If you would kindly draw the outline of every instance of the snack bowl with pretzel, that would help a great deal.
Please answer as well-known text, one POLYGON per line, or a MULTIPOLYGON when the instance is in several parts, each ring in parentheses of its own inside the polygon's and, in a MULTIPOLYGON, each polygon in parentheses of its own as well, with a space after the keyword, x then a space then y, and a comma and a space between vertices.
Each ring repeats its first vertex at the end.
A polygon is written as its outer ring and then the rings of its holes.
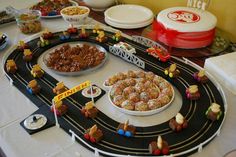
POLYGON ((61 10, 61 12, 60 12, 64 20, 69 23, 74 25, 79 24, 84 24, 86 21, 90 12, 90 9, 88 7, 84 6, 69 6, 71 7, 67 7, 61 10))

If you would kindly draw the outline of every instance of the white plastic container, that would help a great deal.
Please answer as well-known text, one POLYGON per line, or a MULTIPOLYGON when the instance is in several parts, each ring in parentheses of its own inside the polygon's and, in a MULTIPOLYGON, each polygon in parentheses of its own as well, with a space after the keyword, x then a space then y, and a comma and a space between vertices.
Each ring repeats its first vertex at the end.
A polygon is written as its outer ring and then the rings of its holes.
POLYGON ((92 10, 97 11, 103 11, 107 8, 113 5, 114 3, 115 5, 115 0, 83 0, 87 6, 92 8, 92 10))

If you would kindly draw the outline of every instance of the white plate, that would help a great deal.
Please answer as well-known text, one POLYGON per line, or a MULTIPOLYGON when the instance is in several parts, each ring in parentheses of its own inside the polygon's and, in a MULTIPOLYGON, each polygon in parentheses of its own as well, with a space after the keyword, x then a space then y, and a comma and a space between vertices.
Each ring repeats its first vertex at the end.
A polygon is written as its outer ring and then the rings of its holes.
POLYGON ((109 19, 105 18, 105 22, 111 26, 118 28, 125 29, 132 29, 141 28, 149 25, 153 22, 153 18, 150 19, 150 20, 143 23, 135 24, 122 24, 111 21, 109 19))
POLYGON ((174 100, 175 94, 173 87, 172 88, 173 95, 169 103, 159 108, 152 110, 144 111, 140 111, 128 110, 117 106, 112 102, 111 98, 110 93, 112 89, 112 87, 110 90, 108 95, 110 103, 116 108, 122 112, 129 115, 138 116, 149 116, 160 112, 166 109, 172 102, 174 100))
POLYGON ((153 12, 149 9, 145 7, 138 5, 118 5, 113 7, 112 7, 106 10, 104 14, 105 16, 109 21, 121 24, 138 24, 143 23, 149 21, 151 20, 149 19, 153 19, 153 12))
MULTIPOLYGON (((123 108, 119 107, 113 103, 111 96, 110 95, 112 94, 110 94, 113 88, 113 87, 116 83, 110 86, 107 86, 104 80, 103 86, 107 89, 109 89, 108 96, 108 98, 110 102, 112 105, 113 106, 122 112, 129 115, 140 116, 149 116, 160 112, 166 109, 173 101, 175 96, 175 92, 173 87, 168 81, 163 78, 165 82, 167 82, 171 85, 171 89, 173 94, 171 100, 165 105, 159 108, 153 110, 143 111, 128 110, 123 108)), ((158 76, 157 74, 156 76, 158 76)))
POLYGON ((25 118, 24 125, 25 127, 30 130, 34 130, 42 128, 47 122, 47 118, 43 115, 41 114, 36 114, 29 116, 26 120, 25 118), (35 116, 37 120, 34 122, 33 119, 34 115, 35 116))
MULTIPOLYGON (((61 15, 55 15, 53 16, 41 16, 41 18, 49 18, 47 19, 54 18, 58 18, 63 16, 61 15)), ((69 0, 72 5, 70 6, 78 6, 78 3, 74 1, 70 0, 69 0)))

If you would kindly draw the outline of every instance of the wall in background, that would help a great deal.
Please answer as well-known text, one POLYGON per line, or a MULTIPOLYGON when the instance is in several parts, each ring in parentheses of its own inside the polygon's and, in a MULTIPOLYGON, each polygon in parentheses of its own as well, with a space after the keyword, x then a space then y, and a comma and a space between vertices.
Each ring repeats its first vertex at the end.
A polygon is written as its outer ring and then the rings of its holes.
MULTIPOLYGON (((231 41, 236 42, 236 0, 211 0, 211 2, 209 7, 207 10, 214 14, 216 16, 218 20, 217 27, 221 29, 226 32, 231 41)), ((162 10, 166 8, 177 6, 186 6, 187 4, 187 0, 120 0, 124 3, 140 4, 149 8, 156 14, 162 10)))

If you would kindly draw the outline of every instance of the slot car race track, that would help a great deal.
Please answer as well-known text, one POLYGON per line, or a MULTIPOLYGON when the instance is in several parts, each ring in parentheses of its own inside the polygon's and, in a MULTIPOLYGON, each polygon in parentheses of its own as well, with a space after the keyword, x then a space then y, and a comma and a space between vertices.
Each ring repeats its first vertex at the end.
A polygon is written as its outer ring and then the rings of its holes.
MULTIPOLYGON (((107 156, 129 155, 134 156, 153 156, 149 152, 148 147, 149 143, 156 140, 159 135, 168 142, 170 149, 170 153, 174 156, 179 156, 193 153, 198 150, 201 146, 204 146, 218 134, 226 115, 226 105, 218 87, 210 80, 205 84, 197 83, 193 78, 193 73, 198 71, 194 67, 174 58, 166 63, 162 63, 155 58, 147 54, 145 51, 148 47, 146 47, 129 39, 125 38, 123 40, 133 46, 136 50, 136 56, 145 62, 145 71, 151 71, 167 80, 178 89, 182 97, 182 105, 179 112, 188 120, 188 128, 178 133, 172 131, 169 127, 169 120, 161 124, 147 127, 136 127, 136 133, 133 137, 129 138, 121 136, 116 133, 116 128, 118 127, 119 123, 113 120, 100 111, 97 117, 93 119, 86 118, 82 115, 80 110, 89 99, 82 96, 81 92, 75 94, 63 100, 67 106, 68 104, 68 110, 66 114, 61 117, 58 117, 60 127, 70 134, 69 130, 73 131, 82 139, 77 139, 77 141, 89 149, 97 148, 100 154, 107 156), (86 140, 83 136, 84 132, 96 123, 98 128, 102 130, 104 135, 103 139, 98 143, 94 144, 86 140), (222 114, 219 120, 214 122, 207 119, 205 113, 212 102, 216 102, 221 106, 222 114), (199 88, 201 95, 200 99, 196 101, 192 101, 186 98, 185 92, 186 88, 193 84, 197 84, 199 88), (181 75, 175 79, 168 78, 163 72, 165 68, 169 67, 171 63, 176 63, 181 75)), ((48 110, 52 104, 52 100, 55 95, 52 90, 60 80, 57 80, 45 72, 43 78, 36 79, 41 87, 41 92, 36 95, 29 94, 26 89, 28 82, 34 79, 30 72, 33 65, 37 64, 38 59, 46 50, 63 43, 70 42, 84 41, 99 44, 109 52, 109 46, 113 46, 114 42, 111 38, 114 33, 105 31, 108 37, 108 41, 104 43, 99 43, 95 40, 95 36, 92 32, 92 30, 87 30, 90 34, 89 39, 79 39, 77 35, 72 35, 71 39, 64 41, 60 41, 59 36, 63 32, 54 33, 54 37, 50 41, 50 45, 40 48, 36 45, 39 37, 27 42, 33 54, 33 58, 31 62, 26 62, 22 59, 23 54, 16 49, 11 51, 5 61, 6 66, 6 60, 11 59, 15 61, 18 68, 17 72, 14 74, 6 73, 6 67, 4 67, 7 77, 13 81, 13 85, 15 86, 38 107, 44 106, 48 106, 48 110)), ((121 64, 124 60, 120 59, 121 64)))

